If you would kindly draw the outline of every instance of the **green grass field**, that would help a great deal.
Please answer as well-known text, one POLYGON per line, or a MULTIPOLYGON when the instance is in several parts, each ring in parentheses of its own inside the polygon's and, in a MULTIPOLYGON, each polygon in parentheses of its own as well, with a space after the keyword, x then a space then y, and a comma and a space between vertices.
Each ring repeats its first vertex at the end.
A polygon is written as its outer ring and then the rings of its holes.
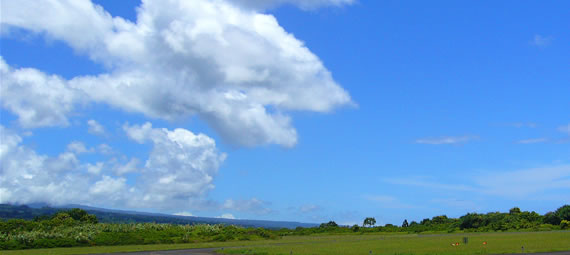
POLYGON ((440 234, 423 235, 391 234, 339 235, 288 236, 278 240, 219 242, 190 244, 114 246, 63 248, 4 251, 0 251, 0 254, 40 254, 44 255, 59 254, 80 254, 163 250, 220 247, 231 247, 242 246, 246 248, 227 248, 218 252, 228 254, 291 254, 341 254, 345 255, 358 254, 383 254, 488 254, 514 253, 521 252, 521 246, 525 246, 525 252, 570 251, 570 231, 557 231, 555 232, 528 232, 440 234), (462 244, 463 237, 468 237, 469 241, 467 245, 462 244), (454 247, 450 244, 460 242, 459 246, 454 247), (486 246, 482 243, 486 241, 486 246))
POLYGON ((312 254, 316 255, 321 254, 325 255, 338 254, 348 255, 355 254, 462 254, 487 254, 520 253, 524 245, 524 252, 570 251, 570 232, 512 232, 510 233, 486 233, 423 235, 355 235, 308 237, 303 242, 278 245, 270 245, 257 247, 225 250, 223 252, 229 254, 312 254), (468 244, 462 244, 463 237, 468 237, 468 244), (459 246, 452 246, 451 243, 459 243, 459 246))

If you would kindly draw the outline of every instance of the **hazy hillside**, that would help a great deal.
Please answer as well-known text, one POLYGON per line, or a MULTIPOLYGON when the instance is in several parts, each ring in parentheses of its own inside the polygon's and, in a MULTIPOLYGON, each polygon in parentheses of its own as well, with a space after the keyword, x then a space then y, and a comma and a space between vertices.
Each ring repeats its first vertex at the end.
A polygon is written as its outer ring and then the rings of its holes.
POLYGON ((88 213, 96 215, 100 222, 111 223, 144 222, 169 223, 176 224, 220 224, 237 225, 247 227, 260 227, 273 229, 282 228, 311 227, 317 226, 317 224, 294 222, 257 220, 233 219, 213 218, 189 216, 179 216, 163 214, 129 211, 114 210, 78 205, 69 205, 55 208, 40 204, 24 205, 20 205, 0 204, 0 218, 7 219, 17 218, 22 219, 32 219, 36 217, 51 215, 61 210, 71 208, 80 208, 86 210, 88 213))

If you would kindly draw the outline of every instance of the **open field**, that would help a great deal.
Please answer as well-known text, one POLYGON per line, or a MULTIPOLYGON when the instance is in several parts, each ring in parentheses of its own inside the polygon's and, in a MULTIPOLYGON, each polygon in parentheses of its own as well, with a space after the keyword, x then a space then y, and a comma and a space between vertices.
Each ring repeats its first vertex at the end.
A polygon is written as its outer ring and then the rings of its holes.
POLYGON ((520 253, 523 245, 526 252, 570 251, 570 231, 556 231, 554 232, 525 232, 438 234, 431 235, 387 234, 341 235, 288 236, 278 240, 246 241, 220 242, 189 244, 141 245, 62 248, 5 251, 0 251, 0 254, 28 254, 32 255, 37 254, 83 254, 164 250, 200 248, 231 247, 217 252, 228 254, 291 254, 347 254, 373 254, 487 254, 520 253), (463 237, 468 237, 469 241, 467 245, 462 244, 463 237), (454 247, 450 244, 460 242, 459 246, 454 247), (486 240, 487 244, 483 245, 486 240))
POLYGON ((339 254, 345 255, 358 254, 486 254, 521 253, 524 245, 524 252, 570 251, 570 232, 524 232, 522 233, 482 233, 427 235, 360 235, 305 237, 304 242, 279 245, 272 245, 248 248, 234 249, 226 249, 222 253, 231 254, 309 254, 322 255, 339 254), (463 237, 468 237, 468 244, 462 244, 463 237), (459 246, 452 246, 451 243, 459 243, 459 246), (482 242, 487 242, 486 246, 482 242))

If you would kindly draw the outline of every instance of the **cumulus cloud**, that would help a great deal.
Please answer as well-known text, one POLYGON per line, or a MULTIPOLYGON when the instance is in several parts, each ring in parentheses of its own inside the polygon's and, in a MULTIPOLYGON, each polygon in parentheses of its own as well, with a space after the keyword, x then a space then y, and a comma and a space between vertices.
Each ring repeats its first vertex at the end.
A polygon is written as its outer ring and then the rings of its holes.
POLYGON ((78 141, 74 141, 67 145, 67 150, 76 154, 79 154, 92 152, 95 150, 91 148, 89 150, 84 144, 84 143, 78 141))
POLYGON ((74 170, 79 168, 79 162, 72 152, 66 152, 54 157, 50 157, 38 154, 34 151, 26 147, 21 145, 23 140, 19 135, 8 129, 0 125, 0 133, 2 144, 0 156, 0 203, 22 203, 45 202, 53 204, 60 204, 65 201, 85 201, 85 187, 88 186, 88 177, 74 170))
POLYGON ((137 158, 133 158, 126 163, 127 164, 121 165, 117 165, 115 168, 115 174, 119 176, 129 173, 138 171, 137 170, 137 167, 139 163, 139 161, 137 158))
POLYGON ((96 121, 92 119, 87 121, 88 127, 88 133, 96 135, 105 135, 105 130, 103 126, 96 121))
POLYGON ((142 125, 124 125, 124 130, 130 138, 140 143, 153 143, 153 148, 144 166, 140 171, 141 175, 137 180, 141 188, 145 190, 145 195, 139 203, 149 205, 166 207, 181 202, 200 197, 206 192, 214 188, 213 181, 220 165, 227 155, 218 152, 214 140, 203 134, 195 134, 185 129, 178 128, 171 131, 166 129, 153 128, 151 123, 146 123, 142 125))
POLYGON ((476 136, 443 136, 445 137, 427 138, 417 139, 415 142, 419 144, 429 144, 433 145, 450 144, 457 144, 466 143, 473 140, 478 139, 478 137, 476 136))
POLYGON ((0 73, 2 77, 2 86, 0 86, 1 106, 18 116, 18 123, 25 128, 31 128, 47 126, 67 126, 69 123, 67 115, 71 113, 75 104, 82 98, 83 93, 68 86, 65 80, 55 75, 48 75, 35 69, 27 68, 14 69, 10 67, 5 63, 4 59, 0 55, 0 73))
MULTIPOLYGON (((126 126, 125 130, 134 132, 144 126, 149 127, 142 142, 149 142, 153 144, 153 148, 143 167, 139 169, 131 165, 136 165, 139 160, 133 159, 127 163, 125 169, 137 169, 138 176, 132 179, 132 183, 128 183, 126 178, 119 176, 131 170, 110 170, 105 162, 89 163, 82 164, 75 155, 83 150, 79 149, 68 150, 54 157, 39 154, 22 144, 23 140, 19 135, 0 125, 1 144, 0 149, 0 203, 23 203, 44 202, 52 204, 79 203, 89 203, 96 200, 101 205, 108 205, 136 208, 146 208, 167 209, 191 207, 194 200, 201 200, 206 192, 213 188, 213 180, 226 155, 218 152, 212 139, 202 134, 196 135, 185 129, 170 130, 153 128, 151 124, 126 126)), ((79 143, 72 143, 74 147, 80 148, 79 143)))
MULTIPOLYGON (((147 0, 139 7, 136 23, 117 17, 113 17, 99 6, 86 0, 58 1, 23 1, 3 3, 2 26, 20 28, 65 42, 77 51, 106 66, 109 72, 93 76, 79 76, 68 80, 33 69, 12 69, 1 60, 2 77, 6 77, 2 87, 2 106, 17 115, 21 124, 28 127, 68 124, 68 116, 76 104, 88 102, 104 103, 129 112, 138 112, 150 117, 170 120, 183 119, 197 115, 217 131, 225 140, 237 145, 248 146, 267 144, 277 144, 289 147, 297 144, 297 133, 287 112, 292 111, 329 112, 340 106, 352 104, 349 94, 336 83, 321 61, 300 41, 284 30, 273 16, 237 6, 245 1, 215 1, 147 0)), ((302 8, 312 8, 324 5, 340 5, 353 2, 349 0, 278 1, 251 1, 253 7, 273 6, 284 3, 296 4, 302 8)))

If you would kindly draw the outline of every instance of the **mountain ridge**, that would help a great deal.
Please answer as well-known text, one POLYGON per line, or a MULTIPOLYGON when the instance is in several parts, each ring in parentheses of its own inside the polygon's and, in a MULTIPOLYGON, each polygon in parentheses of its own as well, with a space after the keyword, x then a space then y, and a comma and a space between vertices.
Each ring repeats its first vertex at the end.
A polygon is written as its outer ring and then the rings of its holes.
POLYGON ((7 219, 32 219, 37 217, 55 214, 59 211, 75 208, 79 208, 97 216, 100 222, 107 223, 138 223, 149 222, 179 224, 215 224, 236 225, 246 227, 260 227, 272 229, 287 228, 292 229, 298 227, 311 227, 318 226, 318 224, 289 221, 254 220, 248 219, 233 219, 193 216, 170 215, 170 214, 144 212, 101 208, 76 204, 72 204, 57 206, 51 206, 47 204, 37 203, 26 205, 0 204, 0 218, 7 219))

